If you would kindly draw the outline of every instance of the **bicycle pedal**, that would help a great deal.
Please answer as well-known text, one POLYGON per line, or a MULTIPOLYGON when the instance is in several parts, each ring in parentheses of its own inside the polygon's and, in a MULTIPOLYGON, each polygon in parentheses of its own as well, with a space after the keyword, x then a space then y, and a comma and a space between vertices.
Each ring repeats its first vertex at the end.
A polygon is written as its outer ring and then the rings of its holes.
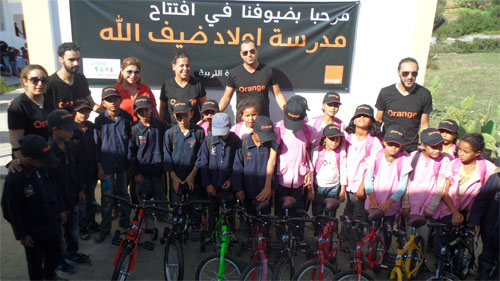
POLYGON ((155 243, 148 241, 147 241, 143 243, 142 247, 147 250, 152 251, 155 249, 155 243))
POLYGON ((198 241, 200 240, 202 235, 202 231, 198 229, 192 229, 189 233, 189 239, 192 241, 198 241))
POLYGON ((387 270, 388 268, 389 270, 389 266, 384 264, 382 264, 378 265, 379 268, 387 270))

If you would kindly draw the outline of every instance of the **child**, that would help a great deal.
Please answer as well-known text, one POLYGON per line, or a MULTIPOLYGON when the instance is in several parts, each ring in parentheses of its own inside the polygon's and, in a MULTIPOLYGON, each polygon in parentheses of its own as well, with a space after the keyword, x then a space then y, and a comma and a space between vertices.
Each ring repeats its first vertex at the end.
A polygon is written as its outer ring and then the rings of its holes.
POLYGON ((191 191, 191 199, 201 199, 203 193, 200 189, 201 181, 198 171, 198 167, 195 166, 198 154, 204 138, 204 133, 202 128, 197 125, 191 123, 191 118, 195 115, 189 101, 180 99, 174 103, 173 110, 173 115, 176 120, 176 125, 168 129, 164 137, 164 170, 169 173, 171 181, 171 188, 170 192, 171 200, 176 202, 180 200, 180 193, 183 192, 191 191))
POLYGON ((76 269, 65 261, 65 259, 73 262, 82 263, 90 263, 89 256, 78 252, 79 246, 79 203, 83 204, 85 200, 83 177, 80 166, 84 163, 81 162, 82 157, 77 149, 73 148, 71 141, 77 125, 74 121, 71 113, 63 109, 57 109, 50 113, 48 117, 48 128, 51 133, 48 143, 52 152, 59 160, 53 172, 57 186, 62 196, 67 214, 67 222, 61 226, 61 248, 63 257, 56 269, 60 272, 70 274, 76 273, 76 269))
POLYGON ((365 205, 365 210, 378 209, 384 212, 383 223, 383 227, 384 241, 386 249, 390 247, 392 239, 392 226, 396 214, 401 210, 401 200, 406 188, 408 178, 408 174, 412 169, 405 152, 401 150, 403 147, 403 135, 404 131, 399 127, 393 126, 387 130, 384 136, 384 142, 385 148, 370 157, 365 179, 365 191, 367 198, 365 205))
MULTIPOLYGON (((345 147, 342 145, 344 136, 340 127, 336 124, 327 124, 323 130, 322 137, 317 146, 313 148, 312 155, 312 162, 315 167, 314 188, 315 197, 313 203, 312 210, 313 216, 322 215, 324 210, 323 205, 324 198, 333 198, 338 199, 341 186, 345 186, 347 181, 346 177, 345 164, 346 158, 345 147)), ((315 223, 315 236, 321 231, 315 223)))
POLYGON ((162 150, 165 127, 163 123, 152 116, 152 103, 148 96, 140 96, 135 99, 134 104, 134 112, 138 118, 138 122, 131 127, 131 136, 128 148, 128 160, 132 168, 134 179, 136 186, 137 197, 140 201, 144 199, 148 200, 152 197, 156 200, 165 201, 164 180, 162 179, 163 173, 163 159, 162 150))
POLYGON ((340 191, 339 197, 342 201, 346 197, 346 205, 343 214, 353 220, 364 220, 365 216, 364 203, 364 190, 363 181, 365 177, 367 166, 366 159, 370 156, 374 155, 383 148, 378 137, 380 132, 378 123, 375 120, 373 114, 373 108, 368 105, 364 104, 357 107, 354 115, 351 119, 349 124, 346 128, 346 148, 347 156, 346 160, 347 180, 347 186, 340 191), (360 196, 356 195, 359 190, 360 196))
POLYGON ((312 127, 304 123, 304 119, 306 116, 306 104, 298 98, 288 100, 284 110, 284 119, 276 123, 274 129, 276 133, 277 137, 276 141, 279 146, 276 173, 276 180, 279 184, 276 196, 275 214, 278 216, 284 216, 284 210, 282 207, 281 198, 288 196, 294 197, 296 201, 295 209, 290 211, 290 215, 294 217, 299 215, 297 211, 304 210, 304 202, 303 193, 307 191, 307 196, 309 200, 314 200, 314 191, 312 188, 312 165, 310 159, 310 146, 312 135, 312 127))
POLYGON ((218 112, 219 112, 219 109, 217 101, 213 100, 208 100, 203 103, 201 111, 202 116, 202 120, 201 120, 196 124, 205 130, 204 131, 206 137, 211 130, 211 125, 213 116, 218 112))
MULTIPOLYGON (((213 118, 212 123, 212 132, 205 138, 198 155, 198 159, 196 165, 201 171, 201 177, 202 187, 206 189, 210 203, 209 212, 210 216, 209 223, 209 231, 214 231, 216 221, 219 211, 219 206, 215 196, 218 192, 225 191, 232 191, 232 185, 231 178, 236 150, 240 144, 239 138, 232 132, 230 132, 231 123, 227 113, 216 113, 213 118)), ((236 193, 237 198, 242 201, 245 198, 242 190, 236 193)))
POLYGON ((79 215, 80 219, 79 223, 80 229, 80 238, 87 241, 90 237, 90 230, 98 231, 98 225, 95 220, 95 218, 97 203, 95 199, 95 189, 97 182, 97 171, 96 148, 94 140, 94 124, 88 120, 91 110, 88 100, 84 99, 79 99, 74 102, 73 111, 74 109, 74 121, 78 124, 78 128, 75 130, 72 141, 73 147, 77 149, 81 155, 85 155, 85 157, 81 157, 83 161, 79 168, 82 174, 85 197, 85 203, 80 205, 79 215))
POLYGON ((248 98, 250 99, 245 99, 240 102, 237 107, 237 119, 239 122, 230 130, 233 132, 242 140, 247 136, 253 131, 254 123, 256 119, 259 115, 260 109, 259 103, 254 98, 248 98))
POLYGON ((457 123, 453 120, 452 119, 448 119, 440 122, 438 128, 444 140, 443 147, 443 153, 450 155, 454 160, 457 156, 457 146, 456 144, 458 136, 458 127, 457 123))
MULTIPOLYGON (((132 117, 128 112, 120 109, 121 98, 118 90, 114 87, 105 87, 102 91, 102 99, 101 106, 107 110, 95 119, 95 132, 94 136, 97 147, 96 152, 98 164, 98 179, 101 180, 101 206, 102 221, 100 227, 100 232, 95 241, 100 244, 110 232, 111 228, 111 215, 113 206, 113 200, 103 195, 107 194, 116 195, 130 201, 127 186, 127 174, 129 167, 127 158, 129 138, 131 133, 132 117)), ((128 226, 130 214, 130 208, 122 203, 121 210, 120 227, 124 228, 128 226)))
POLYGON ((335 124, 339 126, 342 132, 346 127, 343 122, 335 116, 338 112, 341 104, 340 101, 340 97, 336 92, 331 91, 326 93, 324 97, 322 107, 322 111, 325 113, 310 120, 308 124, 314 128, 313 134, 314 136, 312 143, 313 147, 318 145, 323 136, 322 132, 324 127, 328 124, 335 124))
MULTIPOLYGON (((273 129, 273 123, 268 117, 260 116, 255 120, 253 133, 243 139, 241 147, 237 149, 233 167, 233 177, 232 175, 233 190, 237 191, 244 190, 244 204, 246 209, 249 213, 254 215, 257 213, 252 204, 256 201, 260 202, 268 200, 271 196, 272 184, 272 178, 275 166, 277 153, 276 135, 273 129)), ((265 210, 261 210, 265 215, 270 213, 270 206, 265 210)))
POLYGON ((458 158, 451 161, 446 170, 445 175, 446 179, 445 188, 441 202, 437 210, 434 215, 434 219, 438 219, 444 223, 451 224, 458 226, 463 224, 475 198, 488 176, 492 174, 496 167, 493 163, 481 157, 481 154, 485 147, 484 139, 481 134, 473 133, 468 133, 459 141, 458 158))
POLYGON ((441 153, 444 141, 438 129, 428 128, 421 132, 420 136, 423 149, 412 153, 410 157, 411 161, 412 171, 409 175, 409 181, 406 192, 403 199, 402 207, 405 215, 411 214, 423 216, 432 216, 440 201, 430 201, 437 188, 444 188, 444 173, 451 159, 449 155, 441 153))
POLYGON ((54 167, 58 160, 52 152, 47 142, 41 136, 30 134, 19 139, 21 153, 23 157, 20 161, 22 169, 20 172, 9 172, 5 180, 2 198, 2 212, 12 226, 15 237, 24 246, 30 280, 60 280, 54 271, 61 258, 60 232, 61 224, 66 222, 66 215, 63 200, 59 193, 54 180, 47 172, 47 168, 54 167))

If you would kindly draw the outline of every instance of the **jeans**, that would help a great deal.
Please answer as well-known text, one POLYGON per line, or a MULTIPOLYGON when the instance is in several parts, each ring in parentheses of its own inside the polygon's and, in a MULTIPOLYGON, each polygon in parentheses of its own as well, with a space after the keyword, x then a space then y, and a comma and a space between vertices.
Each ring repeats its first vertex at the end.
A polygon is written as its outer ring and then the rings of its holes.
POLYGON ((145 182, 141 183, 135 182, 137 197, 140 201, 144 199, 148 200, 153 197, 155 201, 156 200, 165 201, 165 193, 163 184, 164 182, 161 176, 156 177, 143 177, 145 182))
POLYGON ((499 269, 500 264, 499 263, 499 257, 500 253, 498 248, 490 247, 483 245, 483 249, 481 254, 480 254, 478 259, 479 265, 479 274, 477 280, 500 280, 499 269), (495 268, 492 274, 493 267, 495 268))
MULTIPOLYGON (((279 185, 275 198, 275 215, 281 217, 285 215, 285 210, 282 205, 281 198, 288 196, 295 198, 296 202, 295 206, 289 210, 288 217, 299 217, 299 211, 304 211, 304 200, 303 193, 304 189, 303 186, 296 188, 290 188, 283 186, 279 185)), ((301 240, 305 239, 304 238, 304 223, 299 223, 299 228, 294 231, 296 236, 301 240)))
MULTIPOLYGON (((316 184, 314 184, 315 197, 314 198, 312 208, 312 212, 313 216, 323 215, 324 211, 324 207, 323 200, 327 198, 331 198, 338 199, 340 188, 340 184, 333 187, 320 187, 316 184)), ((320 226, 314 223, 314 230, 315 228, 314 234, 317 235, 321 231, 320 226)), ((335 217, 336 215, 336 210, 332 215, 330 216, 335 217)))
POLYGON ((366 200, 359 200, 356 195, 356 193, 350 192, 346 192, 346 204, 343 215, 348 217, 352 220, 366 221, 366 216, 367 218, 366 212, 364 207, 365 201, 366 200))
POLYGON ((37 239, 33 237, 34 242, 34 246, 31 248, 25 248, 26 257, 28 269, 29 276, 30 280, 53 280, 56 275, 55 270, 60 261, 61 257, 61 247, 60 242, 61 238, 59 236, 55 236, 55 237, 47 239, 37 239))
POLYGON ((79 206, 75 205, 72 210, 67 213, 67 218, 66 223, 61 226, 61 237, 60 241, 61 245, 60 244, 61 249, 62 257, 67 258, 74 256, 77 252, 79 248, 79 206))
MULTIPOLYGON (((113 203, 113 199, 103 196, 107 194, 111 195, 115 195, 123 198, 130 202, 130 200, 127 188, 127 171, 123 171, 118 173, 110 174, 106 175, 104 182, 101 180, 101 207, 102 221, 100 227, 101 232, 108 233, 111 231, 111 226, 113 203)), ((130 217, 130 207, 120 202, 120 207, 121 219, 128 221, 130 217)))
MULTIPOLYGON (((184 192, 186 197, 185 201, 203 200, 206 194, 204 194, 199 183, 195 182, 193 191, 188 191, 189 189, 187 183, 179 185, 179 193, 176 193, 173 189, 173 185, 171 181, 170 183, 171 188, 170 193, 170 197, 172 202, 180 202, 182 196, 181 192, 184 192)), ((190 218, 195 228, 198 229, 201 227, 202 219, 202 213, 203 207, 199 204, 192 204, 188 212, 190 218)), ((214 230, 215 226, 213 218, 216 218, 218 215, 219 206, 214 197, 213 196, 214 202, 210 201, 210 205, 213 209, 211 213, 211 218, 209 222, 213 222, 211 223, 214 230)))
POLYGON ((95 217, 97 206, 97 202, 95 199, 95 191, 97 180, 88 180, 84 188, 85 196, 85 202, 79 205, 79 218, 80 216, 79 224, 80 228, 86 228, 90 226, 95 221, 95 217))

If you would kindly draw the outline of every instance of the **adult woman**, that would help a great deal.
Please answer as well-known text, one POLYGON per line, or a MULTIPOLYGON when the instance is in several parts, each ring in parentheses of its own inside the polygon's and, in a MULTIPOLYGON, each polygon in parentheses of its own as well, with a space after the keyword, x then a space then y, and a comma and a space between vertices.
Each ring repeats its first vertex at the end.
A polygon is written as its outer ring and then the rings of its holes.
POLYGON ((140 96, 148 96, 152 103, 153 108, 152 116, 158 119, 158 112, 156 108, 156 100, 149 86, 143 83, 141 77, 141 63, 136 57, 126 57, 121 64, 121 70, 118 79, 118 83, 113 86, 119 90, 122 101, 119 107, 132 115, 135 121, 137 121, 137 117, 134 112, 133 107, 135 99, 140 96))
POLYGON ((49 81, 47 72, 44 67, 37 65, 28 65, 20 72, 20 81, 25 90, 23 94, 14 99, 8 109, 8 125, 11 145, 13 152, 13 158, 21 159, 19 139, 25 135, 30 134, 36 134, 48 139, 49 135, 49 131, 47 127, 49 113, 54 109, 52 103, 45 96, 49 81))
POLYGON ((168 127, 178 124, 173 115, 173 105, 178 98, 186 99, 190 101, 194 111, 194 115, 190 122, 196 123, 201 119, 200 112, 200 107, 206 100, 206 93, 204 88, 197 79, 189 75, 191 69, 189 56, 185 51, 175 52, 173 57, 172 66, 175 76, 165 81, 161 89, 160 98, 160 120, 164 120, 168 127))

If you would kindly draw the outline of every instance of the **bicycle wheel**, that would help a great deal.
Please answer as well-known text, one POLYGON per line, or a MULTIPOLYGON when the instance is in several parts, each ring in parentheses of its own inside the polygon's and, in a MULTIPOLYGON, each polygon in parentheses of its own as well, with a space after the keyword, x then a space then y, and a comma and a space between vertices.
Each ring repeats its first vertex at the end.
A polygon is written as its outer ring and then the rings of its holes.
POLYGON ((471 252, 466 248, 462 245, 458 245, 458 250, 457 248, 455 252, 454 250, 453 262, 454 272, 457 276, 458 278, 463 280, 467 277, 470 270, 470 265, 473 257, 471 252))
POLYGON ((268 263, 266 273, 264 276, 263 266, 261 261, 259 261, 251 264, 244 269, 241 275, 241 280, 244 281, 258 281, 271 280, 272 276, 272 272, 268 263))
MULTIPOLYGON (((353 281, 358 280, 357 277, 358 277, 357 274, 356 270, 346 270, 348 271, 343 271, 338 274, 334 276, 333 280, 342 281, 353 281)), ((369 281, 373 281, 374 280, 371 276, 364 272, 361 272, 361 275, 359 280, 369 281)))
MULTIPOLYGON (((319 277, 321 266, 319 261, 312 260, 305 263, 298 269, 293 278, 293 280, 320 280, 319 277)), ((336 270, 333 265, 326 261, 323 268, 323 276, 322 280, 333 280, 336 273, 336 270)))
MULTIPOLYGON (((421 262, 424 258, 421 251, 423 251, 424 247, 424 241, 422 237, 420 236, 416 236, 415 239, 414 243, 422 250, 420 251, 414 249, 410 252, 411 256, 410 263, 410 268, 409 266, 410 271, 413 271, 421 262)), ((413 273, 412 278, 417 278, 417 277, 419 273, 420 267, 413 273)), ((402 263, 405 264, 405 262, 402 263)))
POLYGON ((446 272, 441 272, 439 278, 436 278, 435 273, 433 273, 426 275, 423 279, 423 280, 428 281, 440 280, 449 281, 458 281, 460 280, 458 277, 453 274, 446 272))
POLYGON ((291 257, 286 257, 288 258, 281 258, 276 265, 275 269, 273 272, 273 280, 279 281, 280 280, 292 280, 294 273, 294 268, 293 261, 291 257))
POLYGON ((174 239, 175 240, 170 240, 166 241, 165 245, 164 258, 164 272, 165 280, 169 281, 174 280, 183 280, 184 270, 184 262, 182 246, 178 240, 174 239))
MULTIPOLYGON (((195 280, 203 281, 210 280, 217 280, 217 278, 219 267, 219 255, 214 255, 208 257, 201 262, 198 267, 196 271, 195 280)), ((237 262, 233 259, 227 256, 224 258, 226 263, 225 273, 221 280, 229 280, 233 281, 236 280, 240 280, 241 271, 237 262)))
POLYGON ((129 274, 130 262, 131 264, 132 256, 132 252, 133 248, 127 245, 123 250, 120 255, 117 263, 115 268, 114 269, 111 280, 118 280, 122 281, 126 280, 129 274))

